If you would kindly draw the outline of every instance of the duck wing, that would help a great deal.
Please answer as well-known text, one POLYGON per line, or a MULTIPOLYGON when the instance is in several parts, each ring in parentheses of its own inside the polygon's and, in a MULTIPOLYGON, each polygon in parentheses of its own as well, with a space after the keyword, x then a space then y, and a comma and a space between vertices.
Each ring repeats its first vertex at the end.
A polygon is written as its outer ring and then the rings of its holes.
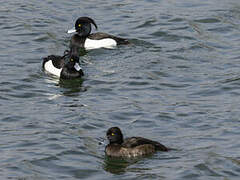
POLYGON ((132 148, 137 146, 149 144, 153 145, 156 149, 157 150, 164 151, 168 151, 168 148, 163 145, 160 143, 156 141, 152 141, 152 140, 140 137, 133 137, 129 138, 126 138, 123 143, 122 146, 128 148, 132 148))
POLYGON ((95 40, 99 40, 103 39, 108 38, 114 39, 117 43, 117 45, 128 44, 129 44, 129 41, 126 39, 118 37, 117 37, 106 33, 99 32, 91 34, 87 37, 90 39, 95 40))

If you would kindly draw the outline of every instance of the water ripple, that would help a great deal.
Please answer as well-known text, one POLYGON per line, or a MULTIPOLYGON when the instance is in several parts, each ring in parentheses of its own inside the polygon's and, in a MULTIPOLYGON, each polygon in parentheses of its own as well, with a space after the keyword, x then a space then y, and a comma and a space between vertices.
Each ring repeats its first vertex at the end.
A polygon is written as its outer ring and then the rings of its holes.
POLYGON ((236 1, 187 1, 182 0, 174 1, 127 1, 121 2, 88 0, 83 2, 75 1, 40 1, 36 3, 24 0, 17 2, 3 0, 0 9, 0 27, 1 31, 0 58, 0 104, 1 164, 0 173, 2 179, 159 179, 237 179, 239 175, 239 121, 239 68, 239 30, 240 4, 236 1), (90 16, 97 22, 100 31, 130 39, 131 45, 118 47, 114 49, 101 49, 81 52, 81 62, 86 76, 81 80, 71 81, 60 81, 44 73, 41 68, 42 58, 50 54, 62 55, 69 46, 70 35, 66 34, 67 29, 71 28, 78 16, 90 16), (99 139, 105 139, 106 130, 112 126, 122 127, 124 136, 143 136, 159 141, 176 150, 168 152, 159 152, 151 156, 130 161, 108 159, 104 154, 105 144, 99 145, 99 139))

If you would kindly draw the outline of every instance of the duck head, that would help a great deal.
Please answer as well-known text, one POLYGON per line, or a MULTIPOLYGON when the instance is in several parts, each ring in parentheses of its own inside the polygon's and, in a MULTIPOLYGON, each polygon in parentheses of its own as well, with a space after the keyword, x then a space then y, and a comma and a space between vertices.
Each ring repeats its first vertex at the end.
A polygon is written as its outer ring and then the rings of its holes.
POLYGON ((107 135, 107 139, 108 139, 110 144, 116 143, 117 144, 122 144, 123 142, 123 135, 120 129, 121 128, 116 127, 112 127, 110 128, 109 128, 106 134, 107 135))
POLYGON ((75 23, 75 27, 72 29, 68 30, 67 34, 68 33, 72 33, 77 32, 79 36, 88 36, 91 32, 91 24, 93 24, 97 30, 97 26, 94 20, 88 17, 81 17, 77 19, 75 23))

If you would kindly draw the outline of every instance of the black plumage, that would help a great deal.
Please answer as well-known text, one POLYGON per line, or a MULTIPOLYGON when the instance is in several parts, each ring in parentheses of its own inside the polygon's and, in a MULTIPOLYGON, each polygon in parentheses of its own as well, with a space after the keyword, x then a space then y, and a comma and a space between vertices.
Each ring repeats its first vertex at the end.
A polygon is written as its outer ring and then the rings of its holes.
POLYGON ((52 55, 43 58, 42 68, 48 72, 49 73, 58 76, 62 79, 73 79, 82 77, 84 74, 82 69, 79 64, 79 57, 74 55, 70 55, 69 52, 66 52, 64 56, 52 55), (51 62, 50 65, 46 63, 51 62))
MULTIPOLYGON (((126 39, 118 37, 105 33, 100 32, 94 33, 91 34, 91 24, 93 24, 97 30, 97 28, 98 28, 94 20, 88 17, 81 17, 77 19, 75 23, 75 29, 69 30, 68 33, 70 33, 77 32, 71 37, 70 46, 70 50, 75 53, 80 50, 78 49, 81 48, 86 48, 85 46, 85 42, 87 38, 91 40, 97 40, 95 41, 106 39, 114 39, 112 40, 116 41, 116 45, 124 45, 129 44, 129 41, 126 39)), ((103 46, 104 48, 104 45, 103 46)))
POLYGON ((79 58, 76 56, 72 57, 70 57, 70 59, 62 69, 60 76, 61 79, 73 79, 82 77, 84 74, 82 70, 83 69, 76 69, 76 63, 80 64, 79 63, 79 58))

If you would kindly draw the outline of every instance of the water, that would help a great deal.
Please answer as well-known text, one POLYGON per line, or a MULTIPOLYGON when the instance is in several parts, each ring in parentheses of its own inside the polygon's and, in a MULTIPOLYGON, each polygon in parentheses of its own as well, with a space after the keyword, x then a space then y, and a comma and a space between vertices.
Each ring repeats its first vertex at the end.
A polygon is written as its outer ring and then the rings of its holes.
POLYGON ((239 179, 240 171, 239 117, 240 95, 240 2, 236 0, 226 1, 222 0, 200 1, 196 0, 146 1, 81 1, 51 1, 18 0, 10 1, 2 0, 0 10, 0 33, 0 135, 1 139, 0 146, 0 179, 16 179, 20 180, 45 179, 157 179, 239 179), (60 82, 41 71, 41 58, 51 54, 61 55, 68 48, 70 36, 66 33, 78 16, 90 16, 97 22, 100 31, 128 38, 132 41, 132 46, 122 46, 112 50, 100 49, 87 52, 81 59, 83 69, 86 75, 82 81, 60 82), (160 152, 146 158, 126 161, 109 159, 104 156, 104 145, 100 143, 105 136, 106 130, 113 125, 121 127, 125 136, 144 136, 158 141, 177 150, 169 152, 160 152))

